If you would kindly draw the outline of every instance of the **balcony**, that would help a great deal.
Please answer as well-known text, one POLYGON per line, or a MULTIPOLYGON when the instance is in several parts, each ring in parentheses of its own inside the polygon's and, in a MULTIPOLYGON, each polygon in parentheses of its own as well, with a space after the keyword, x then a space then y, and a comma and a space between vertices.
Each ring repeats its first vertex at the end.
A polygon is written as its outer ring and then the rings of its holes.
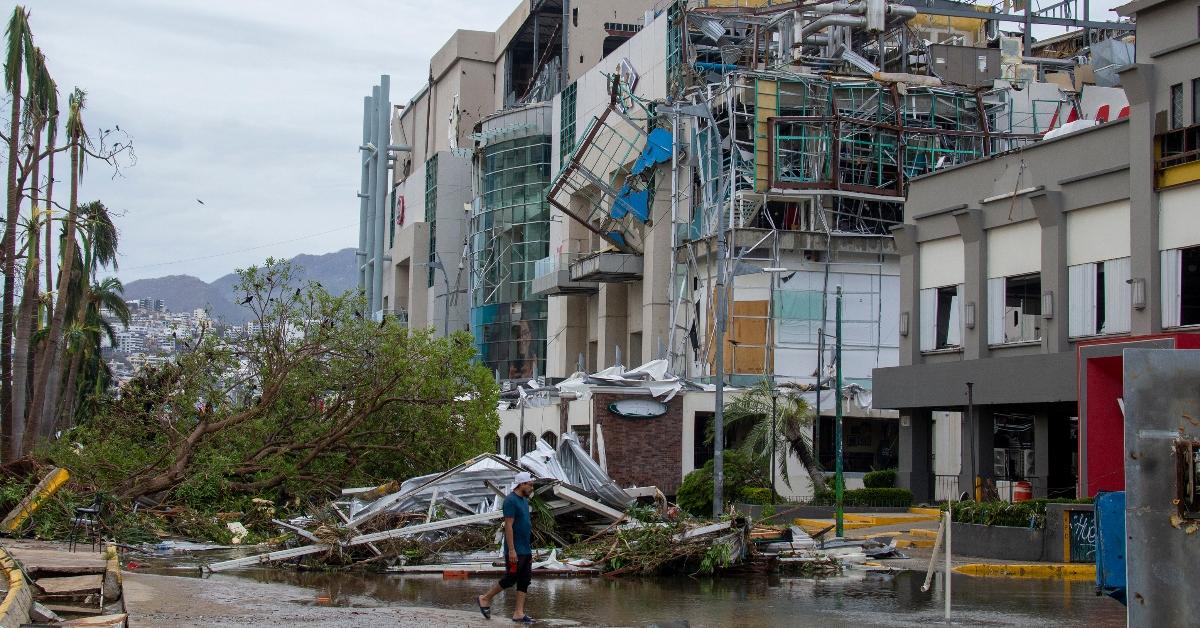
POLYGON ((570 276, 570 264, 579 257, 579 253, 564 253, 556 256, 547 257, 535 262, 535 277, 532 283, 532 292, 539 295, 548 296, 554 296, 576 294, 589 294, 598 292, 598 283, 586 281, 573 281, 570 276))
POLYGON ((1160 133, 1155 139, 1156 147, 1155 180, 1157 188, 1166 188, 1193 182, 1200 181, 1200 157, 1200 125, 1194 125, 1160 133))
POLYGON ((590 254, 570 264, 570 280, 574 282, 585 282, 620 283, 640 280, 643 275, 643 256, 639 254, 622 253, 614 251, 605 251, 590 254))

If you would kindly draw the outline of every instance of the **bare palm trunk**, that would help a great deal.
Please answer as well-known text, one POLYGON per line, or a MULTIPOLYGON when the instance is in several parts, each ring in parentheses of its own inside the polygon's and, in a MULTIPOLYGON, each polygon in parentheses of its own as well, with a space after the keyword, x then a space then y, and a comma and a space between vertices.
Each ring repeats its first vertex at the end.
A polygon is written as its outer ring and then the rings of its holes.
POLYGON ((31 221, 29 231, 29 251, 21 302, 16 325, 16 336, 14 352, 12 406, 12 442, 22 442, 27 420, 27 406, 30 378, 31 337, 37 322, 39 287, 39 237, 40 163, 36 156, 40 150, 42 125, 38 124, 34 130, 34 161, 32 166, 31 221))
POLYGON ((22 451, 27 451, 31 448, 34 434, 49 432, 50 426, 54 425, 62 379, 63 338, 67 311, 67 291, 73 270, 75 255, 78 203, 78 193, 81 153, 81 131, 73 129, 70 136, 70 156, 71 166, 69 182, 70 187, 68 211, 66 217, 62 262, 58 278, 57 293, 49 326, 45 357, 38 366, 40 388, 35 397, 30 416, 36 418, 37 429, 26 430, 22 451))
POLYGON ((52 255, 53 231, 53 205, 54 175, 56 156, 55 149, 57 129, 57 117, 52 117, 48 138, 49 157, 48 166, 48 181, 46 197, 46 204, 47 212, 45 222, 45 254, 43 258, 45 266, 45 285, 48 290, 54 285, 53 276, 54 261, 52 255))
POLYGON ((72 352, 70 363, 67 373, 66 382, 61 391, 61 399, 60 406, 57 412, 57 422, 39 427, 48 431, 37 435, 42 438, 50 438, 56 431, 70 428, 74 423, 74 415, 78 397, 77 384, 79 371, 82 365, 82 357, 83 351, 82 347, 77 347, 76 351, 72 352))
POLYGON ((3 244, 4 252, 4 285, 0 331, 0 411, 3 415, 0 425, 0 439, 3 443, 5 454, 10 453, 15 414, 12 405, 12 387, 14 312, 14 305, 16 278, 16 226, 19 218, 20 188, 17 182, 17 168, 19 157, 19 143, 21 92, 21 73, 18 69, 14 74, 8 147, 9 151, 7 176, 8 192, 6 219, 3 244))

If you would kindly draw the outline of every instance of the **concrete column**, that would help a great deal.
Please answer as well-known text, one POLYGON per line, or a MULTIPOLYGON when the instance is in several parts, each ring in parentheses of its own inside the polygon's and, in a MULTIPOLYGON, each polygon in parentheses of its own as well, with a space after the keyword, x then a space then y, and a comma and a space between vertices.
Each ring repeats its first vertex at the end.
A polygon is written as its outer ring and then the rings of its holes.
MULTIPOLYGON (((427 278, 430 243, 430 224, 425 222, 419 222, 412 225, 414 229, 413 234, 412 254, 408 281, 409 329, 422 329, 436 323, 430 320, 429 293, 427 278)), ((437 320, 436 324, 440 335, 441 320, 437 320)))
MULTIPOLYGON (((671 284, 673 276, 673 225, 671 219, 671 177, 663 176, 659 179, 651 211, 652 226, 646 231, 644 242, 643 279, 638 285, 641 290, 641 312, 637 313, 643 344, 639 349, 643 361, 667 357, 659 352, 660 346, 665 353, 669 337, 671 284)), ((680 181, 691 181, 690 170, 682 167, 679 175, 680 181)), ((681 213, 684 205, 681 201, 681 213)))
POLYGON ((987 250, 985 233, 983 227, 983 212, 979 209, 965 209, 954 212, 964 247, 964 283, 961 296, 963 322, 964 326, 962 343, 964 360, 979 359, 988 355, 987 306, 987 250), (967 309, 974 306, 974 328, 965 328, 967 309))
POLYGON ((1070 352, 1069 337, 1069 294, 1066 252, 1066 225, 1063 217, 1061 192, 1043 191, 1029 196, 1042 232, 1041 253, 1041 272, 1042 292, 1053 294, 1054 311, 1052 320, 1042 320, 1042 343, 1047 353, 1070 352))
POLYGON ((548 298, 549 317, 551 325, 548 331, 546 376, 554 378, 566 378, 578 369, 579 354, 587 354, 587 297, 582 295, 567 295, 548 298))
MULTIPOLYGON (((1047 411, 1041 410, 1034 415, 1034 438, 1033 442, 1035 462, 1034 475, 1038 478, 1032 481, 1035 498, 1043 498, 1047 496, 1049 464, 1049 425, 1051 418, 1047 411)), ((1062 452, 1067 456, 1070 452, 1062 452)))
POLYGON ((932 427, 930 411, 925 409, 902 410, 900 414, 899 449, 899 458, 897 478, 897 486, 912 491, 915 503, 931 502, 933 498, 932 484, 933 472, 931 463, 932 427))
POLYGON ((1131 329, 1133 335, 1159 333, 1162 327, 1162 314, 1159 296, 1161 289, 1158 196, 1154 189, 1154 118, 1157 107, 1155 103, 1156 83, 1153 65, 1138 63, 1127 66, 1120 72, 1121 82, 1130 103, 1129 130, 1129 161, 1131 264, 1131 278, 1146 280, 1147 303, 1145 308, 1132 310, 1131 329))
POLYGON ((917 279, 919 270, 919 257, 916 253, 917 246, 916 242, 917 232, 916 225, 905 224, 893 227, 892 231, 896 248, 900 255, 900 322, 902 329, 899 344, 899 365, 906 365, 920 363, 920 314, 918 306, 919 302, 919 284, 917 279), (905 318, 907 318, 907 335, 903 335, 905 318))
POLYGON ((628 338, 626 284, 607 283, 601 285, 598 296, 598 308, 597 361, 596 368, 600 370, 614 365, 616 361, 616 348, 619 347, 623 356, 628 356, 628 338))
POLYGON ((961 440, 962 450, 960 477, 960 490, 974 495, 974 476, 980 477, 984 483, 993 476, 994 411, 991 407, 975 405, 973 422, 965 407, 962 408, 963 431, 961 440))

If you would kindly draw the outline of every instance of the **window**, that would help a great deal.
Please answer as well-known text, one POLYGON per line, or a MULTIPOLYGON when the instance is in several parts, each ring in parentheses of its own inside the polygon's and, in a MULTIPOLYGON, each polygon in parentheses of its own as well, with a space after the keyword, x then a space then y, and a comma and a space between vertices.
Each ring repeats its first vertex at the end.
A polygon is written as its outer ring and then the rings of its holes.
POLYGON ((1126 257, 1107 261, 1074 265, 1068 268, 1068 291, 1069 335, 1074 338, 1101 334, 1125 333, 1130 331, 1131 315, 1130 258, 1126 257))
POLYGON ((517 452, 517 434, 509 432, 504 438, 504 455, 512 459, 516 459, 518 457, 517 452))
POLYGON ((572 432, 575 434, 580 445, 583 450, 590 452, 590 426, 584 425, 578 425, 571 428, 572 432))
POLYGON ((549 446, 553 448, 557 448, 557 437, 555 432, 548 430, 542 434, 541 439, 546 442, 549 446))
POLYGON ((537 437, 535 433, 531 432, 526 432, 522 439, 522 454, 537 450, 537 437))
POLYGON ((1177 129, 1183 127, 1184 113, 1184 102, 1183 88, 1182 84, 1175 84, 1170 87, 1170 128, 1177 129))
POLYGON ((1162 251, 1161 273, 1162 289, 1163 327, 1174 327, 1192 325, 1200 325, 1200 246, 1162 251))
POLYGON ((560 113, 560 168, 575 149, 576 131, 576 119, 577 115, 576 106, 577 83, 572 83, 564 89, 561 96, 560 113))
POLYGON ((920 316, 921 320, 921 351, 929 351, 957 348, 961 345, 961 324, 960 285, 921 290, 920 316))
POLYGON ((1200 124, 1200 78, 1191 80, 1192 94, 1192 124, 1200 124))
POLYGON ((988 335, 989 344, 999 344, 1035 341, 1040 339, 1041 313, 1041 296, 1040 273, 1026 275, 988 279, 989 330, 988 335))
POLYGON ((436 246, 436 229, 438 158, 436 154, 426 162, 425 197, 425 220, 429 225, 430 240, 429 245, 429 263, 427 279, 427 287, 433 287, 435 279, 435 270, 432 264, 437 259, 436 246))

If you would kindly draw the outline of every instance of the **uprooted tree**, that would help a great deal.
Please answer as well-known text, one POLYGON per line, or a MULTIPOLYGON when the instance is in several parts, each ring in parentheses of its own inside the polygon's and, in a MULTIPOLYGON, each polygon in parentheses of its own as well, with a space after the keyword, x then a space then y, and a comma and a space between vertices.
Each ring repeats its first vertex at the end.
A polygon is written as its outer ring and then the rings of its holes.
POLYGON ((180 340, 186 347, 175 362, 145 370, 125 386, 120 397, 101 405, 94 417, 63 436, 48 457, 84 474, 99 490, 127 500, 141 498, 211 509, 253 496, 277 500, 323 501, 343 486, 395 479, 445 468, 492 447, 497 426, 498 388, 487 369, 471 361, 475 352, 467 334, 438 338, 387 319, 381 322, 362 315, 366 305, 360 295, 331 296, 315 281, 299 286, 290 263, 268 259, 264 266, 239 271, 241 300, 255 315, 246 332, 208 329, 198 338, 180 340))

